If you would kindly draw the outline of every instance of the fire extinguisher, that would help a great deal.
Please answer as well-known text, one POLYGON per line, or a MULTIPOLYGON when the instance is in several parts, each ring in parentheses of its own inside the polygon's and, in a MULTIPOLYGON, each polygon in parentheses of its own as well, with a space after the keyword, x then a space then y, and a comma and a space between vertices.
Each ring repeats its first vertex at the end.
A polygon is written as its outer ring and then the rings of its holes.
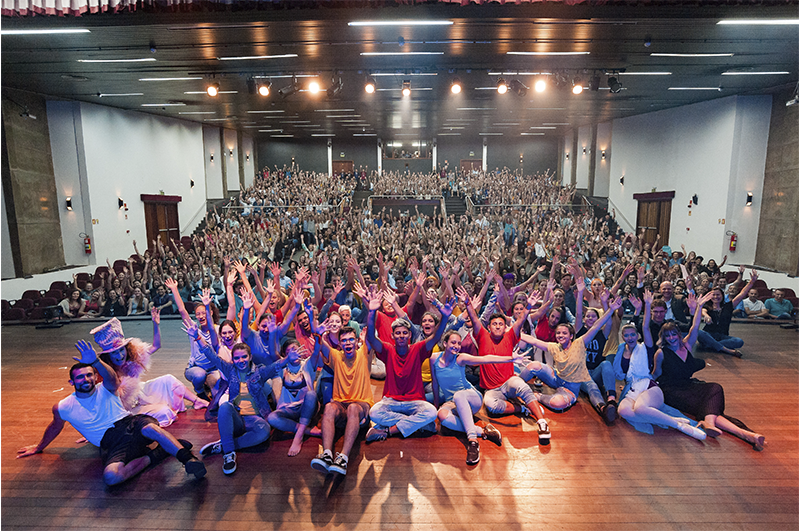
POLYGON ((84 250, 87 255, 91 254, 92 252, 91 239, 88 235, 84 235, 83 241, 84 243, 84 250))
POLYGON ((730 232, 731 235, 730 240, 729 249, 731 252, 735 252, 737 247, 738 237, 738 235, 734 232, 730 232))

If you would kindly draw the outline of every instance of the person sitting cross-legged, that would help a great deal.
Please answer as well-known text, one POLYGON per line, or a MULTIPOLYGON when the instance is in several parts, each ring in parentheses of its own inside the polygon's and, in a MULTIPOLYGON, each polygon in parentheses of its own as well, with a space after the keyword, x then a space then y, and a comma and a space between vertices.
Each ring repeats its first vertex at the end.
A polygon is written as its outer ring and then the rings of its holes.
POLYGON ((442 316, 440 324, 433 336, 426 340, 410 344, 411 332, 411 324, 407 319, 399 318, 392 323, 393 342, 386 342, 379 340, 376 334, 376 313, 382 303, 382 293, 373 289, 364 298, 369 311, 367 321, 367 340, 378 358, 386 364, 386 378, 383 398, 370 409, 370 416, 375 425, 367 432, 366 441, 371 442, 385 439, 391 435, 399 434, 406 437, 434 422, 437 414, 436 408, 426 400, 421 374, 421 362, 430 356, 434 347, 441 337, 455 305, 454 297, 442 305, 438 301, 434 302, 442 316))

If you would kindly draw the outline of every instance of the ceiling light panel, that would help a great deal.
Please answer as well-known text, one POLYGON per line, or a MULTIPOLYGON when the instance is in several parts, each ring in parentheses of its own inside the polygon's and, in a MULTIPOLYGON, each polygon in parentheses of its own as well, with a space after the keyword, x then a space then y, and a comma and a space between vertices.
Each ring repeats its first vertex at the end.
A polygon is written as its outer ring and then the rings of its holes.
POLYGON ((223 61, 255 60, 276 59, 291 58, 295 58, 299 56, 296 54, 281 54, 277 55, 270 55, 248 56, 239 56, 221 57, 217 57, 218 60, 223 61))
POLYGON ((380 26, 446 26, 453 25, 453 21, 445 20, 386 20, 382 21, 353 21, 348 23, 348 26, 357 27, 380 26))

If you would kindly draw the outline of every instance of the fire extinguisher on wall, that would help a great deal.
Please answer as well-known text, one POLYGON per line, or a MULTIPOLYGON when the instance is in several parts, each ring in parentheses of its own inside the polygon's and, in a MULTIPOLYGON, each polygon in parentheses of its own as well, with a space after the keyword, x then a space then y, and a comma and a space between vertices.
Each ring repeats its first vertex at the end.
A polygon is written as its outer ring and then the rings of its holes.
POLYGON ((729 231, 730 236, 730 240, 729 249, 731 252, 735 252, 737 247, 738 237, 737 233, 733 232, 734 231, 729 231))
POLYGON ((85 254, 89 255, 92 253, 91 238, 87 235, 84 232, 83 236, 84 250, 85 254))

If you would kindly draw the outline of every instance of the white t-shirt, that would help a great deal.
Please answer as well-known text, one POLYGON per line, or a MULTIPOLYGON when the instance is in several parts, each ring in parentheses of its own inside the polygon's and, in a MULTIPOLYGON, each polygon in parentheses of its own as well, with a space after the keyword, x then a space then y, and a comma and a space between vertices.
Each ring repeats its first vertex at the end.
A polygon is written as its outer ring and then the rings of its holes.
POLYGON ((120 398, 106 389, 101 383, 95 387, 95 392, 85 398, 80 398, 74 393, 60 401, 58 405, 58 412, 62 419, 68 422, 92 444, 99 447, 105 432, 114 425, 117 421, 130 415, 124 407, 120 398))

